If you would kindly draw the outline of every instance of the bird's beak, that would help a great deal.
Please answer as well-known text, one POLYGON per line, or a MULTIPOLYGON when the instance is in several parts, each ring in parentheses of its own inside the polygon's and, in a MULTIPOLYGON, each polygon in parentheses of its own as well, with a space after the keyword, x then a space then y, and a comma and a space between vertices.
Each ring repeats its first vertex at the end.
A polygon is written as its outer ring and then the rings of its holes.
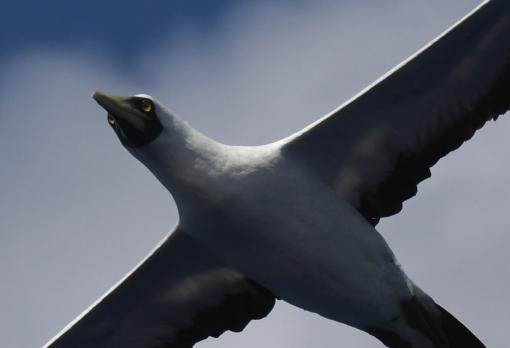
POLYGON ((128 147, 139 147, 153 140, 158 136, 162 129, 161 123, 155 114, 153 108, 152 113, 144 113, 135 105, 137 99, 132 97, 113 96, 97 91, 95 91, 91 97, 108 112, 107 119, 109 124, 114 130, 123 144, 128 147))
POLYGON ((114 120, 111 122, 127 123, 139 131, 143 131, 144 127, 143 116, 140 112, 133 108, 131 104, 128 102, 128 98, 120 96, 114 96, 103 93, 99 91, 95 91, 92 96, 93 99, 109 113, 109 121, 114 120))
POLYGON ((94 91, 92 97, 99 104, 108 111, 110 111, 108 110, 116 107, 116 106, 122 102, 122 97, 108 95, 99 91, 94 91))

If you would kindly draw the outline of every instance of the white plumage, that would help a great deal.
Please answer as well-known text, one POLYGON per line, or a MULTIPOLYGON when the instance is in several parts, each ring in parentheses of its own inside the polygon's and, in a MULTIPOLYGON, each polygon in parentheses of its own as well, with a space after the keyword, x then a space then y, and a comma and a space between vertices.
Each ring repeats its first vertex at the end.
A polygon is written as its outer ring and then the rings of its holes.
POLYGON ((226 330, 241 330, 250 320, 263 317, 272 309, 275 297, 310 311, 368 332, 390 347, 449 348, 484 347, 467 329, 423 292, 404 274, 384 240, 374 228, 379 219, 400 212, 403 201, 416 194, 416 185, 430 175, 430 168, 442 157, 459 146, 487 121, 507 111, 510 105, 510 2, 502 0, 486 1, 457 25, 341 107, 298 133, 272 144, 254 147, 227 146, 216 142, 196 131, 148 95, 113 97, 97 92, 94 97, 109 113, 109 121, 127 150, 148 167, 174 197, 179 211, 180 221, 174 232, 137 268, 94 306, 46 346, 51 347, 189 347, 208 336, 217 336, 226 330))

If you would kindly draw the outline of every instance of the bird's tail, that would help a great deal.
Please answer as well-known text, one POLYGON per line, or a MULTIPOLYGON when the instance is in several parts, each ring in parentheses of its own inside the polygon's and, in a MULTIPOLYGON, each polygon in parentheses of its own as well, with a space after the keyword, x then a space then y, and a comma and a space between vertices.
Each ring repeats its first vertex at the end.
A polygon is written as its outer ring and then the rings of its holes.
POLYGON ((415 294, 413 298, 402 304, 402 309, 403 317, 399 324, 395 323, 395 326, 390 326, 386 329, 374 328, 370 328, 369 333, 376 337, 386 345, 391 348, 423 348, 427 347, 440 348, 486 348, 484 344, 468 329, 446 310, 437 304, 426 294, 417 287, 415 287, 415 294))

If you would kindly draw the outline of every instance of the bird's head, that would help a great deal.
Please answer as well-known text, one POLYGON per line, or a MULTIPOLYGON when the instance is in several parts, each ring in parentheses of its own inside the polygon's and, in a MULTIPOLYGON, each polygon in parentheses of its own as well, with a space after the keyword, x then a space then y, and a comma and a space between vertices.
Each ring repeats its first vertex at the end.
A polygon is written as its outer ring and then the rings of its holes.
POLYGON ((167 109, 155 99, 148 95, 142 94, 130 96, 114 96, 96 91, 92 96, 95 101, 107 111, 107 121, 118 137, 124 147, 159 178, 163 182, 171 164, 177 164, 175 153, 179 152, 176 143, 176 128, 177 118, 167 109))
POLYGON ((159 136, 163 129, 162 120, 166 115, 159 103, 151 97, 147 95, 138 95, 126 97, 108 95, 97 91, 93 93, 93 97, 107 112, 107 122, 113 129, 124 146, 128 148, 137 148, 150 143, 159 136))
POLYGON ((193 171, 197 167, 197 163, 204 163, 212 157, 211 153, 217 149, 219 145, 192 128, 155 99, 145 94, 124 97, 108 95, 100 92, 95 92, 92 97, 107 111, 107 122, 111 126, 126 149, 141 162, 170 190, 172 186, 185 185, 178 181, 184 178, 196 177, 193 171))

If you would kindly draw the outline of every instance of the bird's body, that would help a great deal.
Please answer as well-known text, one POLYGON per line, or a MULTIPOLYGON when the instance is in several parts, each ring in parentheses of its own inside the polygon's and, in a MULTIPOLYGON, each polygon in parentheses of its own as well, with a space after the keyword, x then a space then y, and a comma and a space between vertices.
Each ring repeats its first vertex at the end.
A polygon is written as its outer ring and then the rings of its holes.
POLYGON ((368 331, 375 329, 392 330, 408 340, 421 343, 419 347, 433 348, 422 335, 411 331, 405 313, 405 303, 413 300, 415 287, 402 270, 384 239, 360 213, 337 195, 333 188, 320 180, 298 160, 284 154, 288 139, 264 146, 247 147, 223 145, 208 138, 177 118, 164 125, 163 135, 144 147, 144 163, 174 195, 179 211, 181 229, 221 259, 272 292, 276 297, 299 307, 319 314, 330 319, 368 331), (174 150, 161 152, 162 147, 174 150), (173 133, 166 137, 164 131, 173 133))
POLYGON ((216 142, 195 130, 150 96, 114 97, 97 92, 93 96, 108 112, 108 121, 125 147, 152 172, 175 198, 180 219, 175 231, 129 276, 46 347, 55 348, 145 348, 183 348, 227 330, 239 331, 252 319, 258 319, 268 314, 276 298, 342 323, 364 330, 391 348, 480 348, 484 346, 471 332, 427 295, 406 276, 383 237, 375 229, 379 219, 400 212, 403 202, 416 194, 418 183, 430 176, 430 169, 438 160, 470 138, 484 124, 510 109, 510 1, 493 0, 486 2, 447 33, 335 111, 303 130, 273 144, 253 147, 228 146, 216 142))
POLYGON ((371 318, 388 319, 398 313, 398 302, 411 296, 405 277, 396 263, 394 256, 382 237, 356 210, 338 198, 331 188, 315 180, 310 173, 299 169, 299 163, 278 158, 279 146, 271 146, 268 154, 268 148, 226 149, 228 153, 241 161, 233 159, 223 173, 216 173, 212 179, 214 184, 206 185, 216 191, 211 193, 205 188, 199 190, 205 196, 197 196, 197 206, 193 206, 193 214, 181 213, 180 226, 231 264, 235 265, 245 274, 271 290, 276 296, 300 307, 319 313, 324 316, 359 327, 366 323, 360 318, 369 313, 371 318), (253 167, 254 161, 243 163, 248 158, 257 158, 261 158, 261 163, 253 167), (211 200, 203 210, 199 208, 210 196, 211 200), (367 287, 367 279, 370 279, 371 286, 367 287), (244 152, 252 152, 251 157, 244 152), (197 219, 197 211, 202 212, 197 219))
POLYGON ((180 226, 212 251, 251 278, 270 289, 278 297, 298 306, 318 313, 329 318, 359 327, 370 325, 361 318, 366 317, 388 321, 398 315, 400 302, 409 299, 412 295, 407 278, 398 265, 392 252, 380 234, 350 205, 340 199, 331 187, 320 181, 298 161, 282 154, 283 142, 254 147, 228 146, 215 142, 181 122, 177 128, 173 122, 164 129, 180 132, 183 136, 172 136, 174 143, 164 145, 175 150, 161 154, 158 138, 143 151, 158 154, 145 164, 152 168, 160 168, 153 163, 169 163, 168 172, 155 172, 162 182, 174 195, 179 208, 180 226), (172 154, 188 152, 180 163, 172 154), (184 172, 177 176, 176 167, 184 172))

